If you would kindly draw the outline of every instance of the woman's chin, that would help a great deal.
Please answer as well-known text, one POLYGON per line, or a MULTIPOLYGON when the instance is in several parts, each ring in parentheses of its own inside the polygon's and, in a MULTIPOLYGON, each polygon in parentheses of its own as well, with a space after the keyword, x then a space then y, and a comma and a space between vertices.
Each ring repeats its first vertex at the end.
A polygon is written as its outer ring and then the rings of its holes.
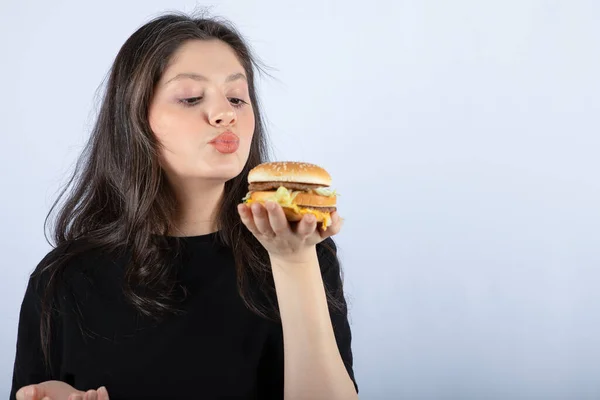
POLYGON ((166 168, 168 176, 172 179, 183 182, 188 181, 195 181, 204 180, 213 183, 223 183, 237 177, 243 170, 245 160, 236 157, 231 159, 209 160, 205 158, 201 162, 194 165, 179 165, 176 167, 166 168))
POLYGON ((218 160, 213 160, 209 163, 203 163, 201 170, 198 171, 201 175, 214 178, 212 179, 219 179, 225 181, 232 179, 239 175, 242 171, 245 163, 245 159, 241 159, 241 157, 224 157, 218 160))
POLYGON ((215 166, 208 170, 199 171, 196 177, 200 179, 204 178, 210 180, 226 182, 236 177, 242 172, 243 166, 239 166, 236 162, 235 165, 221 165, 215 166))

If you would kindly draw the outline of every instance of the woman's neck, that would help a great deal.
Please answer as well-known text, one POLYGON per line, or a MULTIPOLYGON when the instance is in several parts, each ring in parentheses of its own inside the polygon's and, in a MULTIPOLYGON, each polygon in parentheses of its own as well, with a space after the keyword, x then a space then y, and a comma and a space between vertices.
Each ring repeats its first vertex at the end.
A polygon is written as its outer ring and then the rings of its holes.
POLYGON ((173 236, 198 236, 212 233, 218 230, 217 219, 217 215, 224 191, 224 183, 219 181, 205 183, 191 182, 180 182, 172 186, 174 190, 178 205, 177 210, 174 216, 172 232, 170 234, 173 236))

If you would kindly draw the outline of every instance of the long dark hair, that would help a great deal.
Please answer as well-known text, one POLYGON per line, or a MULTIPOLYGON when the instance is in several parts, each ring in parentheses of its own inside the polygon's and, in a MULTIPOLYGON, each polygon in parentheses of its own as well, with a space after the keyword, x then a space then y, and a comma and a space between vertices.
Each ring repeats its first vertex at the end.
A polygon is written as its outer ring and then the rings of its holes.
MULTIPOLYGON (((159 164, 159 145, 149 126, 148 109, 154 89, 174 52, 187 41, 217 39, 227 43, 235 52, 247 75, 250 98, 253 106, 256 123, 248 160, 241 173, 227 182, 218 215, 219 239, 234 251, 240 295, 249 309, 266 318, 278 318, 273 281, 266 251, 240 221, 236 208, 247 191, 247 176, 250 169, 269 158, 263 120, 255 87, 255 71, 264 71, 252 54, 248 45, 230 22, 221 19, 170 13, 156 18, 141 27, 130 36, 119 51, 111 69, 99 113, 88 143, 77 164, 73 175, 48 214, 47 225, 65 193, 69 193, 56 214, 52 229, 53 249, 36 268, 36 273, 46 275, 40 329, 45 362, 49 365, 49 352, 54 299, 68 260, 90 249, 100 248, 127 254, 124 293, 129 302, 142 314, 159 319, 166 314, 176 312, 179 288, 168 262, 169 248, 166 242, 176 204, 174 195, 159 164), (251 280, 259 283, 260 290, 270 300, 266 303, 254 301, 246 284, 251 280)), ((339 309, 344 306, 340 291, 333 293, 327 290, 329 305, 339 309)))

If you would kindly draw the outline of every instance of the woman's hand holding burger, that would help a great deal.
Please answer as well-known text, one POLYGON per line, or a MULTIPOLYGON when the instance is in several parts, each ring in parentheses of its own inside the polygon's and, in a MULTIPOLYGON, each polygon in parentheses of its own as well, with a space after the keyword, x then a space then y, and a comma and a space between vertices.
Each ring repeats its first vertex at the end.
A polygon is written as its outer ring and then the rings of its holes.
POLYGON ((249 173, 249 191, 242 204, 237 207, 241 220, 268 252, 272 260, 283 260, 295 263, 305 262, 314 258, 315 245, 340 231, 342 224, 342 220, 337 213, 335 192, 327 188, 331 182, 331 178, 325 170, 313 164, 294 162, 272 162, 259 165, 249 173))

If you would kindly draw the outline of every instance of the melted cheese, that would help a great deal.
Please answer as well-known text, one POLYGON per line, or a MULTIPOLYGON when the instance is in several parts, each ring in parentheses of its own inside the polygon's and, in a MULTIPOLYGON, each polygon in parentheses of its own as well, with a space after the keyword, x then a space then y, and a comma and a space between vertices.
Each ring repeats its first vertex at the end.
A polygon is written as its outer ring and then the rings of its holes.
MULTIPOLYGON (((289 208, 302 215, 309 214, 313 214, 318 219, 322 219, 321 229, 325 232, 330 225, 331 227, 331 218, 330 213, 318 211, 313 209, 301 208, 297 205, 290 201, 294 200, 287 196, 274 196, 268 200, 276 201, 281 207, 289 208)), ((251 195, 247 195, 244 199, 244 203, 248 205, 253 204, 251 203, 257 202, 249 197, 251 195)))
POLYGON ((330 213, 321 212, 317 210, 310 209, 300 208, 299 207, 294 205, 296 207, 292 207, 296 210, 295 211, 303 215, 308 214, 314 214, 317 219, 321 219, 322 217, 323 222, 321 227, 323 231, 327 231, 327 227, 331 225, 331 222, 330 213))

